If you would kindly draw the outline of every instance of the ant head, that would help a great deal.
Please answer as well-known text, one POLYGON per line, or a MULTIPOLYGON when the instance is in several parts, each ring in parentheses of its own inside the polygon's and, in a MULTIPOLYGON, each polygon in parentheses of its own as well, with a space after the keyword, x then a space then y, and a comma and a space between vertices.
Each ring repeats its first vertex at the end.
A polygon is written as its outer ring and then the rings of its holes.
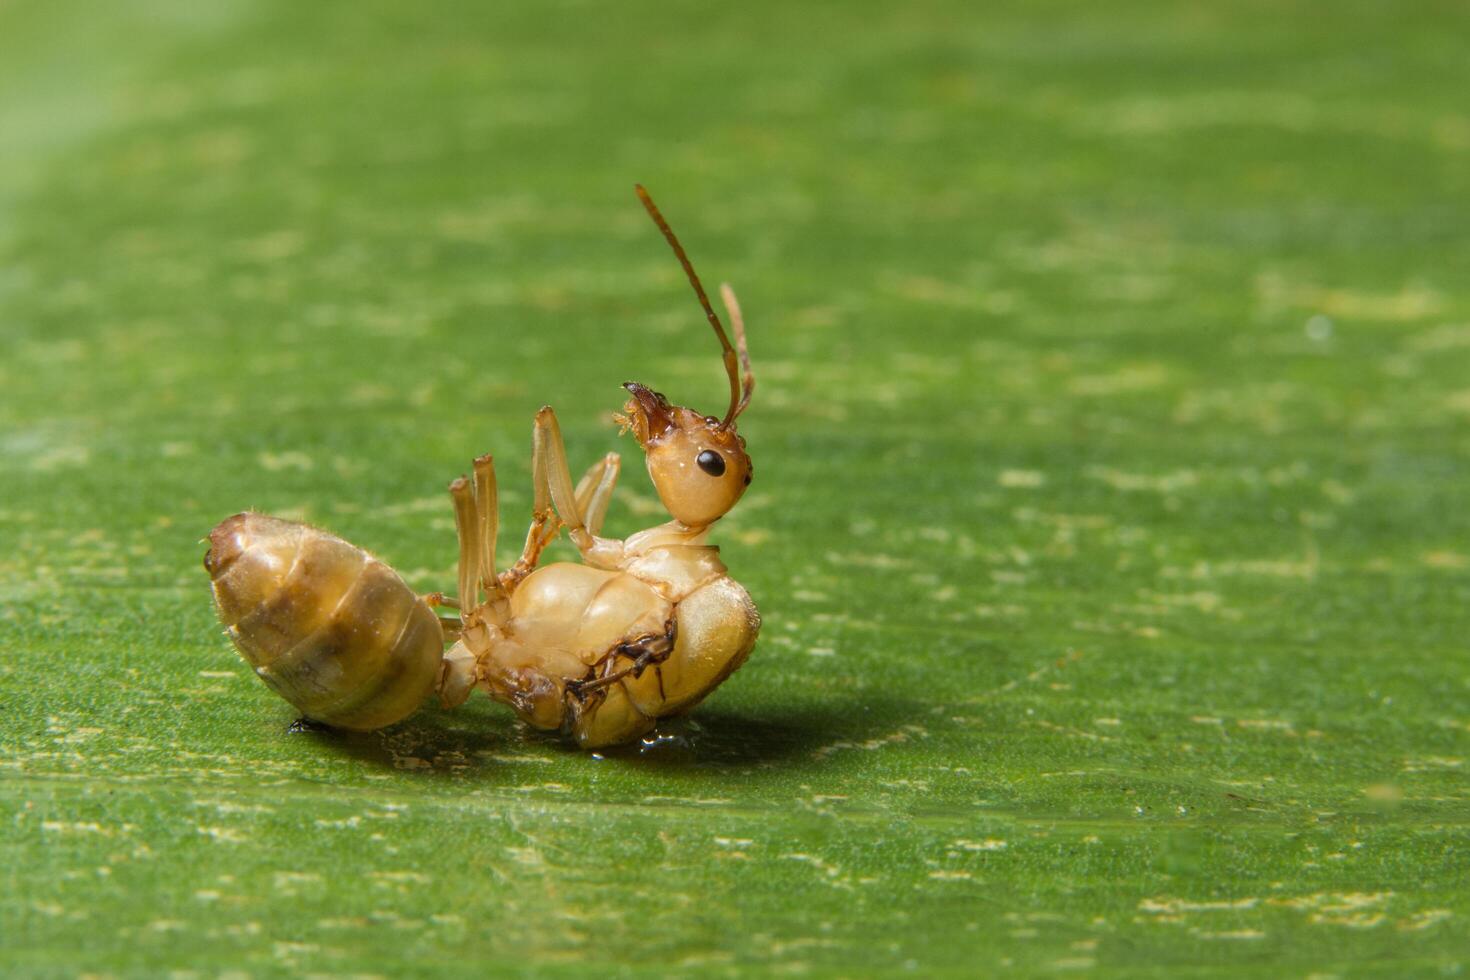
POLYGON ((674 518, 689 527, 704 527, 727 513, 741 497, 752 478, 752 464, 745 450, 745 440, 736 433, 735 420, 748 404, 754 388, 741 312, 729 285, 720 287, 739 349, 732 345, 681 245, 641 184, 636 192, 677 255, 723 348, 723 359, 730 384, 730 404, 723 419, 670 404, 663 395, 633 381, 624 385, 632 395, 619 419, 645 450, 647 467, 661 501, 674 518))
POLYGON ((721 420, 684 407, 671 405, 663 395, 632 381, 624 385, 632 394, 621 418, 645 450, 647 466, 660 499, 672 516, 688 527, 702 527, 720 518, 734 506, 752 480, 752 464, 745 450, 745 443, 732 426, 723 426, 721 420))

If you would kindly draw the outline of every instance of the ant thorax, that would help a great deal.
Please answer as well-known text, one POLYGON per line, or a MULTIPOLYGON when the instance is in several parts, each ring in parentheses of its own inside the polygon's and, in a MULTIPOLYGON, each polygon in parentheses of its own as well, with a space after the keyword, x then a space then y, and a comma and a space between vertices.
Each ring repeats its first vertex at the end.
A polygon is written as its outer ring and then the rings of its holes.
POLYGON ((669 599, 677 601, 709 582, 728 575, 727 568, 719 556, 719 547, 705 543, 710 527, 690 529, 676 521, 634 533, 625 540, 623 570, 641 580, 655 585, 669 599))

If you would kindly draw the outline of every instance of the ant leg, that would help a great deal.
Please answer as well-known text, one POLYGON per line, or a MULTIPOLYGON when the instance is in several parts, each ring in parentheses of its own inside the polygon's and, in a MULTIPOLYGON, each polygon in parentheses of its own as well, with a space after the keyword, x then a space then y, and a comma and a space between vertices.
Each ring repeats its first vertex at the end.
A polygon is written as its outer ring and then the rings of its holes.
POLYGON ((484 616, 494 613, 485 607, 505 595, 495 571, 495 549, 498 531, 498 495, 492 457, 487 454, 473 460, 473 483, 462 476, 451 484, 460 548, 458 576, 459 602, 446 601, 441 595, 432 605, 450 605, 462 611, 463 617, 438 617, 445 640, 453 645, 443 656, 437 688, 441 704, 446 708, 456 707, 467 699, 478 678, 477 658, 464 643, 466 631, 484 631, 484 616), (480 603, 481 588, 485 591, 486 604, 480 603))
MULTIPOLYGON (((605 517, 620 468, 620 456, 616 453, 610 453, 587 470, 576 486, 573 496, 578 512, 585 516, 587 531, 594 539, 605 517)), ((529 531, 522 556, 513 570, 500 580, 503 588, 511 588, 534 568, 541 552, 554 540, 563 524, 538 512, 529 531)))
MULTIPOLYGON (((566 526, 585 563, 596 567, 616 569, 623 557, 622 541, 597 538, 584 523, 582 497, 573 487, 559 426, 553 410, 547 405, 537 413, 534 430, 533 469, 535 522, 530 531, 522 558, 510 575, 517 575, 515 582, 529 573, 542 549, 553 540, 559 527, 566 526), (539 526, 539 522, 551 524, 550 528, 539 526)), ((597 525, 602 522, 620 465, 615 453, 590 470, 580 486, 586 493, 587 514, 596 514, 597 525)))
POLYGON ((483 549, 480 538, 481 522, 474 491, 468 479, 462 475, 451 483, 449 489, 453 502, 459 541, 458 584, 458 598, 461 609, 467 613, 472 612, 480 606, 480 586, 483 549))
POLYGON ((600 475, 590 491, 585 512, 581 508, 581 496, 573 490, 559 426, 550 406, 541 408, 536 417, 535 440, 535 468, 538 478, 538 500, 550 499, 585 563, 594 567, 613 569, 619 567, 624 558, 623 541, 597 537, 594 529, 588 527, 585 521, 592 521, 600 528, 620 466, 616 453, 604 458, 600 475))
POLYGON ((608 453, 604 458, 588 470, 577 486, 575 496, 578 508, 584 519, 587 532, 595 538, 600 532, 620 470, 620 456, 616 453, 608 453))
MULTIPOLYGON (((475 459, 473 465, 473 481, 463 476, 452 482, 449 489, 453 500, 460 547, 458 583, 458 604, 452 604, 468 613, 480 608, 480 591, 484 589, 487 600, 495 598, 500 590, 500 583, 495 571, 495 549, 498 532, 498 494, 492 456, 485 455, 475 459)), ((441 594, 430 598, 430 605, 452 605, 441 594)))
POLYGON ((495 566, 495 553, 498 535, 498 489, 492 456, 486 454, 475 459, 473 465, 475 498, 479 524, 478 533, 480 548, 479 580, 488 596, 499 589, 495 566))
MULTIPOLYGON (((589 515, 589 506, 604 481, 604 474, 611 460, 611 465, 616 466, 618 458, 617 453, 609 453, 605 458, 592 465, 577 483, 573 494, 579 514, 589 515)), ((539 549, 548 546, 555 538, 561 527, 560 522, 543 522, 537 525, 540 529, 539 540, 539 549)), ((602 502, 601 509, 605 513, 606 503, 602 502)), ((599 525, 603 514, 598 515, 599 525)), ((615 482, 616 476, 615 472, 611 479, 615 482)), ((590 515, 587 519, 590 527, 591 521, 590 515)))
POLYGON ((444 634, 446 642, 457 642, 463 633, 463 621, 458 617, 446 617, 440 616, 439 622, 444 634))
POLYGON ((533 468, 536 485, 536 509, 539 514, 550 504, 561 521, 573 534, 585 530, 574 490, 559 425, 551 406, 545 406, 537 414, 535 421, 533 451, 533 468))
MULTIPOLYGON (((605 517, 612 491, 617 479, 620 467, 620 456, 616 453, 608 453, 603 459, 589 467, 577 484, 574 493, 577 509, 583 517, 588 532, 595 536, 598 532, 605 517)), ((560 524, 553 524, 543 531, 543 547, 553 539, 560 528, 560 524)))
POLYGON ((534 516, 528 530, 521 554, 513 566, 498 576, 494 584, 500 595, 507 596, 536 568, 543 550, 553 541, 560 526, 553 514, 539 513, 534 516))
POLYGON ((538 412, 533 430, 533 516, 520 557, 513 567, 498 577, 497 584, 502 593, 507 595, 534 570, 544 549, 552 543, 563 524, 579 531, 582 524, 559 429, 553 412, 548 405, 538 412))
POLYGON ((663 634, 648 634, 628 642, 618 644, 599 662, 603 669, 603 675, 587 679, 570 681, 565 684, 569 692, 580 701, 589 693, 612 685, 628 675, 638 678, 648 666, 661 664, 669 658, 675 647, 677 639, 677 620, 670 619, 667 623, 663 634), (613 671, 607 670, 618 658, 630 658, 633 662, 621 670, 613 671))

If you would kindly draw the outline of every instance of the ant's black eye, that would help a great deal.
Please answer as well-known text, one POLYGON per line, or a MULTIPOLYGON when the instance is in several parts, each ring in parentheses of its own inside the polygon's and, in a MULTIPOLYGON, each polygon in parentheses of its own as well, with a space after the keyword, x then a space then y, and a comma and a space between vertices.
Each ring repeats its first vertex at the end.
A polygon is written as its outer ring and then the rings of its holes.
POLYGON ((716 477, 722 476, 726 470, 726 464, 723 456, 713 450, 704 450, 699 453, 696 459, 698 466, 709 475, 716 477))

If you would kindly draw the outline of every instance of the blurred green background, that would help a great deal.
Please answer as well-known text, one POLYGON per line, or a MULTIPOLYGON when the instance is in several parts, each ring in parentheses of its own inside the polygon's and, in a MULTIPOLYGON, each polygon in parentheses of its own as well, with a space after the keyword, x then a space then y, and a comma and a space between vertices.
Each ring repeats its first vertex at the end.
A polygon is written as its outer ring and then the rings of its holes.
POLYGON ((0 2, 0 965, 8 975, 733 974, 887 975, 1240 972, 1303 976, 1456 973, 1470 960, 1470 233, 1470 15, 1462 3, 524 3, 0 2), (214 623, 199 540, 216 521, 247 506, 317 522, 385 557, 422 589, 451 588, 455 543, 445 484, 482 451, 498 456, 507 544, 528 512, 530 417, 543 402, 557 406, 576 468, 617 447, 629 464, 608 527, 619 535, 664 519, 635 455, 609 420, 631 378, 712 412, 724 404, 717 349, 672 258, 632 195, 647 183, 710 282, 733 281, 746 307, 759 390, 743 421, 758 480, 715 537, 766 616, 757 653, 690 721, 649 744, 597 758, 523 731, 484 698, 365 737, 285 733, 292 711, 250 676, 214 623))

